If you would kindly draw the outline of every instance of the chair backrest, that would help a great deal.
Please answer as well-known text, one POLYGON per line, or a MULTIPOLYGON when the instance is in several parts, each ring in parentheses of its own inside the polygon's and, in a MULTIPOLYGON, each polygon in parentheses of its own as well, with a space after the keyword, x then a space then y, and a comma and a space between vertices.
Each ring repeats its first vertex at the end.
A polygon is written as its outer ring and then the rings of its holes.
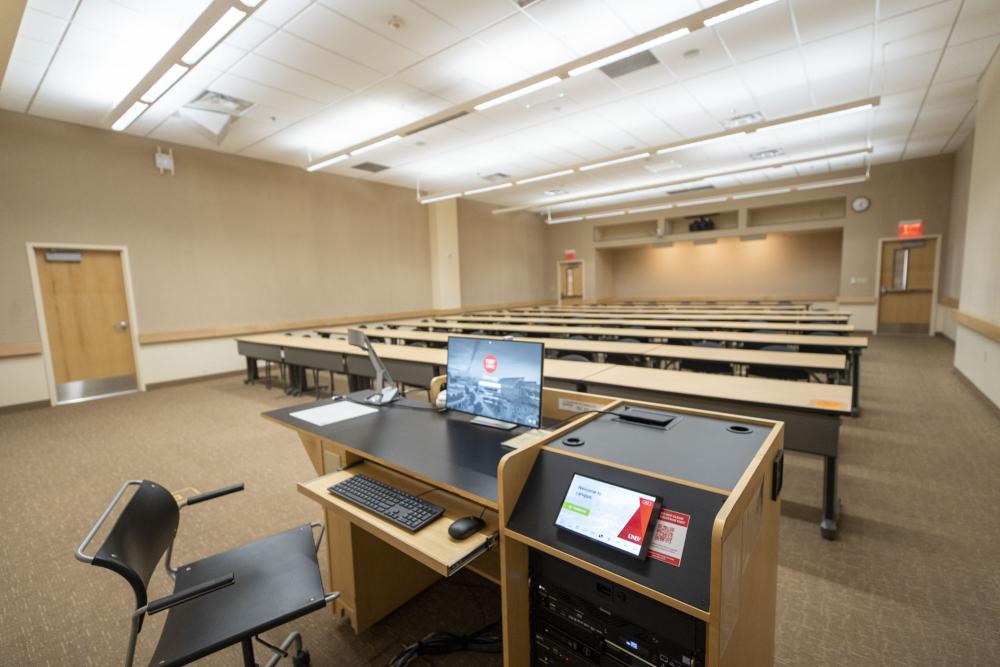
POLYGON ((179 508, 172 494, 160 485, 144 479, 119 516, 104 542, 93 557, 92 564, 111 570, 126 579, 134 590, 137 608, 144 606, 147 602, 147 585, 158 563, 174 540, 179 522, 179 508))

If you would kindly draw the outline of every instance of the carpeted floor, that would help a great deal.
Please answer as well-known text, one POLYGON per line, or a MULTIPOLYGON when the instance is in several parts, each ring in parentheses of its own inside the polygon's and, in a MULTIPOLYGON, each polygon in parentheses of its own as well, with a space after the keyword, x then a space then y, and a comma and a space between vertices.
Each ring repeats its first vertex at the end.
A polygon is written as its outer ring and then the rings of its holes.
MULTIPOLYGON (((878 337, 863 358, 862 417, 844 420, 841 435, 842 537, 833 543, 819 537, 820 463, 809 456, 788 454, 781 533, 776 653, 778 665, 1000 665, 1000 571, 995 562, 1000 549, 1000 487, 994 479, 1000 466, 1000 417, 951 370, 952 346, 942 339, 878 337)), ((74 548, 124 479, 147 477, 174 489, 206 490, 245 480, 247 492, 184 510, 176 556, 180 563, 321 517, 316 506, 295 492, 294 484, 314 473, 295 435, 258 417, 265 410, 302 401, 229 377, 94 402, 0 415, 0 488, 4 494, 0 530, 0 665, 112 665, 122 663, 133 594, 119 577, 73 560, 74 548)), ((316 665, 384 665, 403 646, 434 630, 469 632, 499 617, 498 589, 472 574, 462 573, 433 587, 362 636, 324 610, 291 624, 303 633, 316 665)), ((465 665, 498 664, 496 656, 457 654, 432 658, 415 664, 465 665)), ((161 619, 154 618, 141 637, 138 664, 148 661, 161 619)), ((240 665, 239 649, 230 649, 203 664, 240 665)), ((152 596, 169 592, 162 570, 153 576, 152 596)))

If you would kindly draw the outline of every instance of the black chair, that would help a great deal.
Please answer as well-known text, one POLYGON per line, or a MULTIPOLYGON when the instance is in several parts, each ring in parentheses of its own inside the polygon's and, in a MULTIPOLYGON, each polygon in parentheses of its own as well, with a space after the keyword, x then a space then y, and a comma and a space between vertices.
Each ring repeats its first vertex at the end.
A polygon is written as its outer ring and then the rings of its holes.
MULTIPOLYGON (((682 359, 680 362, 680 370, 703 373, 731 375, 733 372, 733 366, 728 362, 706 360, 682 359)), ((714 348, 722 348, 726 345, 720 341, 696 340, 691 342, 691 347, 714 348)))
POLYGON ((560 360, 581 362, 589 362, 593 360, 585 355, 580 354, 565 354, 559 357, 560 360))
MULTIPOLYGON (((748 376, 776 379, 803 381, 807 381, 811 379, 811 374, 806 369, 795 367, 758 365, 750 364, 747 372, 748 376)), ((763 351, 778 352, 792 352, 796 351, 796 347, 789 345, 767 345, 761 348, 763 351)))
POLYGON ((316 554, 323 535, 323 524, 308 524, 175 568, 170 564, 181 508, 244 490, 240 484, 193 496, 178 504, 171 492, 149 480, 131 480, 124 484, 75 552, 77 560, 114 571, 131 585, 136 599, 125 662, 126 667, 133 665, 137 640, 146 616, 168 611, 150 666, 163 667, 183 665, 240 642, 245 667, 255 667, 252 638, 273 651, 266 667, 271 667, 284 657, 291 657, 295 667, 310 664, 309 652, 303 649, 300 633, 293 632, 278 646, 262 640, 258 635, 318 609, 340 596, 324 592, 316 554), (173 594, 149 602, 146 587, 164 552, 166 573, 175 581, 173 594), (83 553, 131 485, 137 488, 93 557, 83 553))

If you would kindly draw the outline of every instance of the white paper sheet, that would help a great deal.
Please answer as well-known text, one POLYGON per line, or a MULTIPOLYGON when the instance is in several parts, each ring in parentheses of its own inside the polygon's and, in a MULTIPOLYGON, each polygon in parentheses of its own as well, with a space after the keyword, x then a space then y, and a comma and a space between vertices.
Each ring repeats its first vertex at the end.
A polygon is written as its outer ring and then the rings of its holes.
POLYGON ((318 426, 324 426, 334 423, 348 420, 377 412, 377 408, 365 406, 348 400, 343 400, 317 407, 290 413, 291 416, 318 426))

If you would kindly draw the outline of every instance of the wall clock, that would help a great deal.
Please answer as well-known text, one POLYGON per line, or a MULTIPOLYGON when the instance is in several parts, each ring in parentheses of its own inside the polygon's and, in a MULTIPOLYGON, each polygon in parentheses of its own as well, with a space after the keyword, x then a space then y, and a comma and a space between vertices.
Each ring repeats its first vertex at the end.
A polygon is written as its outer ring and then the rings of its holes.
POLYGON ((870 207, 872 201, 867 197, 863 196, 859 196, 852 200, 851 205, 852 210, 858 213, 866 212, 870 207))

